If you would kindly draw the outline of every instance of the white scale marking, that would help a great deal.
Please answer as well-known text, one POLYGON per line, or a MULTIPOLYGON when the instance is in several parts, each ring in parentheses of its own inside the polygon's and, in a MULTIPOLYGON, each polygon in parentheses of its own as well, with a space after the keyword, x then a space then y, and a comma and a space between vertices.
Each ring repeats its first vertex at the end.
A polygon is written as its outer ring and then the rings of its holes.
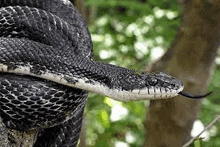
POLYGON ((138 94, 143 95, 148 95, 149 93, 148 92, 148 88, 147 88, 140 90, 140 93, 138 94))
POLYGON ((155 88, 151 87, 149 89, 149 94, 152 94, 150 95, 154 94, 154 89, 155 88))
POLYGON ((8 66, 3 64, 0 64, 0 71, 7 72, 8 66))
POLYGON ((140 94, 140 90, 139 89, 135 89, 131 91, 132 93, 136 94, 140 94))

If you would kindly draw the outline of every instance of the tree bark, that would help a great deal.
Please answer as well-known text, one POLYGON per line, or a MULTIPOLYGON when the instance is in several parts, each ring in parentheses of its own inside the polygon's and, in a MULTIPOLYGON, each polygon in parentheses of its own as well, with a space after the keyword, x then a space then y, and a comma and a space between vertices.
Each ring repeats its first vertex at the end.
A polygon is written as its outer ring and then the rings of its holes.
POLYGON ((75 5, 77 9, 84 19, 86 21, 87 25, 92 24, 93 24, 95 15, 96 15, 96 10, 94 6, 92 7, 86 7, 85 2, 84 0, 70 0, 74 5, 74 7, 75 5))
MULTIPOLYGON (((219 24, 220 24, 220 0, 212 0, 208 1, 204 0, 187 0, 179 2, 184 6, 184 9, 182 23, 177 34, 177 36, 172 45, 160 60, 154 63, 150 71, 164 71, 182 80, 185 86, 185 90, 194 94, 204 93, 210 80, 211 74, 213 68, 214 62, 220 42, 219 38, 220 30, 219 24)), ((184 98, 178 95, 177 97, 165 100, 150 101, 149 111, 146 117, 146 134, 145 147, 180 147, 191 138, 190 133, 194 122, 200 109, 201 100, 195 100, 184 98)))
POLYGON ((2 119, 0 119, 0 146, 3 147, 32 147, 34 143, 36 138, 37 132, 36 130, 26 131, 20 131, 7 128, 2 121, 2 119))

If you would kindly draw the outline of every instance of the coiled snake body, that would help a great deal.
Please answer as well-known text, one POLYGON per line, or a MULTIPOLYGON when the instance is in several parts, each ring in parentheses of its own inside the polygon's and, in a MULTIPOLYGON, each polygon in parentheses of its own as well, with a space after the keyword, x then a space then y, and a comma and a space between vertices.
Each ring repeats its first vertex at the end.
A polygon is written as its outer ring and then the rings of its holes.
POLYGON ((80 131, 82 120, 83 111, 87 96, 87 91, 103 94, 115 99, 124 101, 146 99, 160 99, 172 97, 182 93, 183 85, 181 81, 163 73, 151 74, 138 74, 133 70, 126 69, 108 64, 99 63, 92 60, 92 42, 86 25, 82 18, 71 3, 67 0, 0 0, 0 115, 8 128, 20 130, 29 130, 38 129, 39 131, 36 142, 34 146, 76 146, 80 131))

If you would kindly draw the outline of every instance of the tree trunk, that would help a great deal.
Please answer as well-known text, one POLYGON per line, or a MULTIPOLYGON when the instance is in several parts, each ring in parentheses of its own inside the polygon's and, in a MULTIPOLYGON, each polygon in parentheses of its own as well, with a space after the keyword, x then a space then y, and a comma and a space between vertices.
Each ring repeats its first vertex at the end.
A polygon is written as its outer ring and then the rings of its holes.
POLYGON ((78 11, 82 16, 86 22, 88 24, 86 25, 93 24, 95 15, 96 15, 96 10, 94 6, 92 7, 86 7, 85 2, 84 0, 70 0, 76 7, 78 11))
MULTIPOLYGON (((168 50, 161 59, 153 64, 151 71, 164 71, 182 80, 185 87, 185 91, 188 91, 194 94, 204 93, 210 80, 211 72, 213 69, 214 62, 220 42, 219 38, 220 30, 219 23, 220 25, 220 0, 214 0, 210 1, 202 0, 187 0, 181 3, 184 7, 182 24, 172 46, 168 50)), ((179 96, 177 97, 165 100, 150 101, 149 111, 146 118, 146 136, 145 147, 180 147, 191 138, 190 133, 194 122, 200 109, 201 100, 195 100, 184 98, 179 96)))

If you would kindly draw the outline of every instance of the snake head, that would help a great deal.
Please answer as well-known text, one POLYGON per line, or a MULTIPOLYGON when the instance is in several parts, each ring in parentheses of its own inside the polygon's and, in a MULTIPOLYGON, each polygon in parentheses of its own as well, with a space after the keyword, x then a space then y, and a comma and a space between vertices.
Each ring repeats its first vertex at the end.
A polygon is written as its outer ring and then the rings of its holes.
MULTIPOLYGON (((140 84, 134 84, 137 86, 134 86, 135 88, 129 90, 133 93, 133 98, 131 98, 137 100, 144 99, 153 99, 151 100, 158 99, 164 99, 172 97, 179 95, 189 98, 202 98, 208 96, 210 93, 203 95, 193 95, 189 93, 183 91, 184 87, 182 81, 181 81, 178 79, 164 73, 160 72, 156 73, 148 74, 141 74, 140 77, 143 80, 135 80, 140 84)), ((127 79, 130 81, 132 80, 127 79)))
POLYGON ((144 83, 145 87, 142 89, 141 89, 139 93, 142 94, 147 94, 155 98, 164 98, 173 97, 177 95, 178 95, 179 92, 183 91, 184 87, 182 82, 178 79, 164 73, 160 72, 159 73, 145 74, 141 74, 142 78, 144 78, 145 84, 144 83))
POLYGON ((118 100, 126 101, 137 100, 147 100, 166 99, 172 97, 177 96, 179 92, 183 91, 184 87, 182 82, 179 80, 173 77, 161 72, 157 73, 145 73, 139 74, 133 73, 125 74, 114 79, 116 79, 117 80, 112 80, 114 84, 118 82, 118 85, 114 86, 110 89, 108 91, 107 95, 112 98, 118 100))

